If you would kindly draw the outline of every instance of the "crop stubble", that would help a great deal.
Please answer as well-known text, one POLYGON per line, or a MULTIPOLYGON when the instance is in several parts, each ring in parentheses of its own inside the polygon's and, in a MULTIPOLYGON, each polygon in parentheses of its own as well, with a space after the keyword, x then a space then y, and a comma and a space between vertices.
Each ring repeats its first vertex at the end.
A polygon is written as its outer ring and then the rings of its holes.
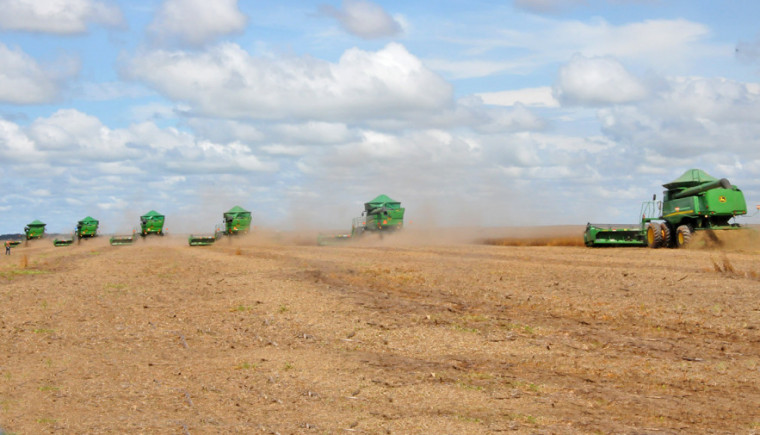
POLYGON ((62 250, 37 244, 0 262, 0 343, 0 428, 16 433, 64 432, 83 433, 331 432, 466 433, 505 431, 549 433, 664 431, 717 432, 751 431, 760 428, 756 404, 760 402, 760 362, 758 253, 745 250, 728 252, 691 250, 587 249, 582 247, 382 244, 331 247, 297 246, 255 239, 197 249, 169 241, 113 248, 98 240, 62 250), (20 254, 28 254, 29 264, 21 269, 20 254))

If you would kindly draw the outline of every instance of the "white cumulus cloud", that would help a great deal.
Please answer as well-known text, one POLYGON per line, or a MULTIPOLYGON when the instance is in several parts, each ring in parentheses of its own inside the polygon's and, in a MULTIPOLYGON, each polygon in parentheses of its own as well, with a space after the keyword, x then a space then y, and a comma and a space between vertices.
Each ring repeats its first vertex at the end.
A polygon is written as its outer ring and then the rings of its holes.
POLYGON ((238 0, 165 0, 159 9, 154 20, 149 27, 149 32, 159 43, 172 42, 177 42, 194 46, 198 46, 214 40, 223 35, 242 32, 247 24, 247 17, 238 9, 238 0))
POLYGON ((669 87, 647 100, 634 104, 600 110, 599 116, 604 132, 616 141, 635 144, 639 147, 654 151, 658 154, 672 158, 693 158, 710 154, 741 155, 760 159, 760 91, 757 84, 749 84, 721 78, 681 77, 669 80, 669 87))
POLYGON ((0 102, 19 104, 32 104, 48 102, 56 98, 60 90, 60 82, 64 79, 73 74, 75 67, 67 66, 70 71, 55 71, 44 67, 34 59, 19 49, 11 49, 0 41, 0 102))
POLYGON ((378 4, 364 0, 343 0, 343 10, 336 9, 330 6, 324 6, 322 9, 325 13, 336 18, 343 28, 350 34, 366 39, 371 39, 398 36, 402 31, 402 26, 400 22, 392 17, 378 4))
POLYGON ((170 51, 160 50, 143 53, 132 59, 126 69, 128 76, 143 81, 169 98, 187 103, 197 112, 217 117, 254 118, 272 119, 292 117, 326 121, 365 118, 394 118, 421 111, 438 110, 451 103, 452 86, 423 65, 421 61, 399 44, 391 42, 379 51, 371 52, 353 48, 346 51, 336 64, 310 57, 254 57, 234 43, 224 43, 202 52, 170 51))
POLYGON ((624 66, 614 59, 609 57, 597 58, 589 58, 576 54, 569 62, 560 68, 554 90, 555 96, 564 104, 594 105, 617 104, 640 100, 647 96, 648 92, 647 87, 638 79, 626 70, 624 66))
POLYGON ((109 26, 118 26, 122 24, 123 18, 121 11, 118 7, 105 2, 90 0, 0 0, 0 29, 59 34, 78 34, 86 32, 90 22, 94 22, 109 26))

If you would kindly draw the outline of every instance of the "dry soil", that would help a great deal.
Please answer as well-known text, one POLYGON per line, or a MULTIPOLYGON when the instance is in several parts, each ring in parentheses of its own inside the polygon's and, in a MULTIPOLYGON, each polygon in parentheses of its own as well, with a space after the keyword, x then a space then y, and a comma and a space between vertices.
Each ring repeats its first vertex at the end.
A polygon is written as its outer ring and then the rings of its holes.
POLYGON ((593 249, 576 246, 501 246, 437 241, 431 236, 322 247, 279 235, 219 242, 211 247, 189 247, 183 238, 158 238, 123 247, 111 247, 104 238, 61 249, 43 239, 0 258, 0 428, 10 434, 65 433, 492 433, 752 433, 760 428, 760 245, 752 243, 722 250, 621 248, 593 249))

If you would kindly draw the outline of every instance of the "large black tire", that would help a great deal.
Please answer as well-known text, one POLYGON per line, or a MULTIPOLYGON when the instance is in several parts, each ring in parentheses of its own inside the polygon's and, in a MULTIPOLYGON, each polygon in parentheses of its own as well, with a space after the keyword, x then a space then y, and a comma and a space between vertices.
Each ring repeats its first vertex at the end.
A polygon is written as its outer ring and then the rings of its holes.
POLYGON ((651 222, 647 225, 646 236, 647 246, 651 248, 656 249, 662 247, 663 242, 662 230, 659 223, 651 222))
POLYGON ((692 237, 692 230, 690 226, 686 225, 682 225, 677 228, 676 233, 676 246, 679 248, 683 248, 687 246, 690 242, 692 237))
POLYGON ((665 222, 660 224, 661 225, 662 237, 663 241, 662 244, 663 247, 672 248, 675 246, 675 232, 673 226, 669 222, 665 222))

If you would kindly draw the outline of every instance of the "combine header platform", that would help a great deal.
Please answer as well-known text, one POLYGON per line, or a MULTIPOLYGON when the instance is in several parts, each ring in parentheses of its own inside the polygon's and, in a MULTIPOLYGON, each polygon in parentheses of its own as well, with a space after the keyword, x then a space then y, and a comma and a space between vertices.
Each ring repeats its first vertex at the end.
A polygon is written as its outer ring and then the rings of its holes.
POLYGON ((206 246, 211 245, 215 243, 217 239, 217 235, 190 235, 188 239, 189 246, 206 246))
POLYGON ((109 240, 110 245, 115 246, 129 245, 133 244, 136 239, 136 235, 134 233, 131 235, 116 235, 112 236, 109 240))
POLYGON ((742 229, 739 224, 730 222, 734 217, 747 214, 745 198, 741 190, 726 179, 715 179, 700 169, 690 169, 677 179, 662 186, 666 188, 662 201, 656 201, 656 195, 652 201, 643 203, 641 211, 641 221, 639 225, 587 224, 584 236, 585 246, 647 246, 651 248, 670 247, 686 247, 696 231, 705 231, 711 239, 716 240, 715 231, 742 229))
POLYGON ((53 241, 54 246, 57 247, 63 247, 72 245, 74 243, 75 235, 71 235, 69 236, 61 236, 60 238, 56 237, 53 241))

